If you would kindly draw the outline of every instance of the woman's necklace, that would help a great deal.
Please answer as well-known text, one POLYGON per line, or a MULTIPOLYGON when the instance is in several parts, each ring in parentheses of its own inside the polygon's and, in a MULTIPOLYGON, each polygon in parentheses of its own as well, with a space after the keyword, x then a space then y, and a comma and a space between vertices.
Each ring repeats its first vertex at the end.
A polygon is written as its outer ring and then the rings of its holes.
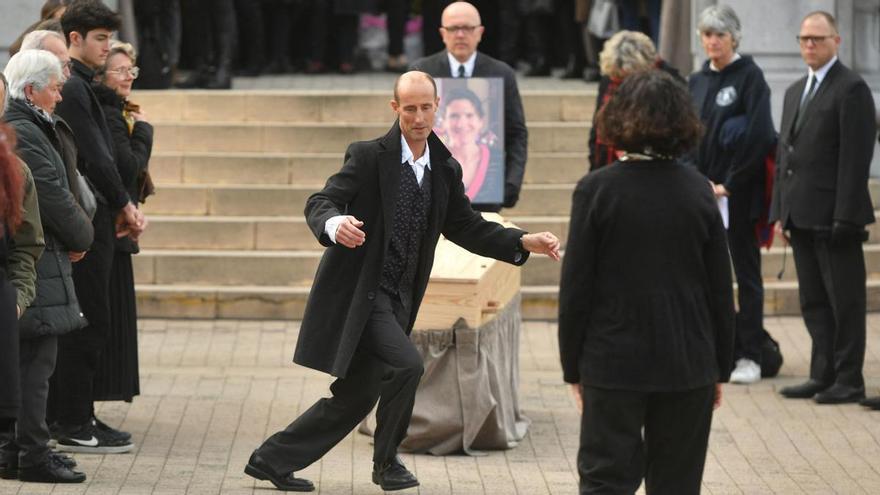
POLYGON ((654 153, 649 150, 645 150, 643 153, 626 152, 618 158, 622 162, 637 161, 669 160, 670 160, 674 157, 654 153))

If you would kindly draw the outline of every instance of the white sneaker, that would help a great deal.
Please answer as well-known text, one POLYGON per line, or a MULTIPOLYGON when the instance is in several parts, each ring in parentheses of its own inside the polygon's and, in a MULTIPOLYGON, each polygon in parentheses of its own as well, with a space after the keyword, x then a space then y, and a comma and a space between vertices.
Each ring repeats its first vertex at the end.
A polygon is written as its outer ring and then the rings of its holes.
POLYGON ((741 358, 736 361, 736 367, 731 374, 729 382, 733 383, 744 384, 752 384, 761 380, 761 367, 755 362, 746 358, 741 358))

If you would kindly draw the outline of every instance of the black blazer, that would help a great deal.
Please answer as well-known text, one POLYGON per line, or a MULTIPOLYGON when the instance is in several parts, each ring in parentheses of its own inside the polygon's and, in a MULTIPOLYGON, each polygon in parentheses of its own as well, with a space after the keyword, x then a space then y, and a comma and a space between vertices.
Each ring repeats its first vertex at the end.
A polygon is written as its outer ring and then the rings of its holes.
MULTIPOLYGON (((527 159, 528 135, 521 98, 518 90, 515 71, 505 63, 477 51, 472 77, 501 77, 504 81, 504 90, 505 108, 504 112, 505 126, 505 186, 503 207, 512 208, 518 200, 523 180, 527 159)), ((451 70, 446 50, 418 60, 409 65, 411 69, 425 72, 434 77, 452 77, 451 70)), ((494 207, 480 208, 489 211, 498 211, 500 204, 494 207)))
POLYGON ((577 184, 572 201, 570 230, 561 274, 558 329, 564 381, 609 389, 645 391, 682 391, 728 380, 733 361, 734 313, 731 273, 725 229, 708 181, 698 171, 675 162, 620 162, 591 172, 577 184))
POLYGON ((73 131, 78 152, 78 168, 89 180, 94 187, 97 199, 105 203, 113 210, 122 209, 130 199, 114 162, 112 138, 101 106, 91 87, 95 72, 76 59, 72 59, 71 77, 66 81, 62 90, 63 99, 56 107, 56 113, 65 120, 73 131))
MULTIPOLYGON (((372 308, 389 242, 401 175, 401 133, 396 121, 386 136, 370 141, 352 143, 346 152, 342 169, 329 178, 324 188, 308 198, 305 209, 307 224, 321 244, 328 247, 321 260, 306 306, 294 357, 296 363, 340 377, 345 375, 372 308), (352 215, 364 222, 365 244, 353 250, 333 243, 323 231, 328 218, 341 214, 352 215)), ((411 332, 431 271, 435 250, 440 234, 471 252, 519 265, 526 261, 528 254, 518 251, 518 241, 524 232, 487 221, 472 209, 463 187, 461 167, 434 133, 429 136, 432 200, 429 222, 422 244, 413 291, 413 305, 406 331, 411 332)))
POLYGON ((805 119, 798 133, 794 132, 794 122, 807 81, 806 75, 789 87, 785 95, 777 159, 777 165, 770 216, 771 221, 782 221, 786 228, 793 226, 806 229, 829 230, 835 221, 864 226, 875 221, 868 186, 869 171, 873 152, 875 131, 875 107, 870 89, 861 77, 838 61, 831 67, 806 110, 805 119))

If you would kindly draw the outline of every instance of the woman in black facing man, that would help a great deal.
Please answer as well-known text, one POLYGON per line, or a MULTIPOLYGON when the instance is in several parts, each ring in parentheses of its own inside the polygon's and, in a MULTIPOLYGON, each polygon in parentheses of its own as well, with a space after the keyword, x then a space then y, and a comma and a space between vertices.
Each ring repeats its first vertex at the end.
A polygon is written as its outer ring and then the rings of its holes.
POLYGON ((734 310, 731 278, 725 232, 711 187, 703 175, 675 160, 698 143, 701 127, 684 85, 662 71, 647 71, 629 76, 597 117, 602 138, 624 153, 616 165, 595 171, 579 181, 573 196, 570 232, 562 271, 559 308, 559 345, 565 383, 570 384, 583 413, 578 465, 581 493, 634 493, 645 477, 647 494, 699 494, 713 410, 721 401, 720 383, 728 380, 732 364, 734 310))

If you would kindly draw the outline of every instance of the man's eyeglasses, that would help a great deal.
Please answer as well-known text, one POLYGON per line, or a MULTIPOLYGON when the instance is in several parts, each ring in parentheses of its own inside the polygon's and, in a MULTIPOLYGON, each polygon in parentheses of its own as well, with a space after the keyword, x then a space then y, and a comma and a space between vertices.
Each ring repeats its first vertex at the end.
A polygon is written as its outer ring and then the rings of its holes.
POLYGON ((823 36, 795 36, 796 40, 802 45, 806 45, 810 43, 814 44, 818 44, 825 41, 827 39, 834 38, 834 35, 827 35, 823 36))
POLYGON ((460 32, 468 35, 473 34, 478 27, 481 27, 478 25, 474 26, 441 26, 445 31, 453 35, 454 35, 460 32))
POLYGON ((125 68, 124 67, 106 71, 107 73, 111 73, 116 75, 119 77, 124 77, 129 74, 134 80, 138 77, 139 73, 139 67, 135 67, 125 68))
POLYGON ((72 70, 74 66, 73 62, 70 60, 66 61, 68 62, 62 62, 62 69, 66 68, 70 70, 72 70))

